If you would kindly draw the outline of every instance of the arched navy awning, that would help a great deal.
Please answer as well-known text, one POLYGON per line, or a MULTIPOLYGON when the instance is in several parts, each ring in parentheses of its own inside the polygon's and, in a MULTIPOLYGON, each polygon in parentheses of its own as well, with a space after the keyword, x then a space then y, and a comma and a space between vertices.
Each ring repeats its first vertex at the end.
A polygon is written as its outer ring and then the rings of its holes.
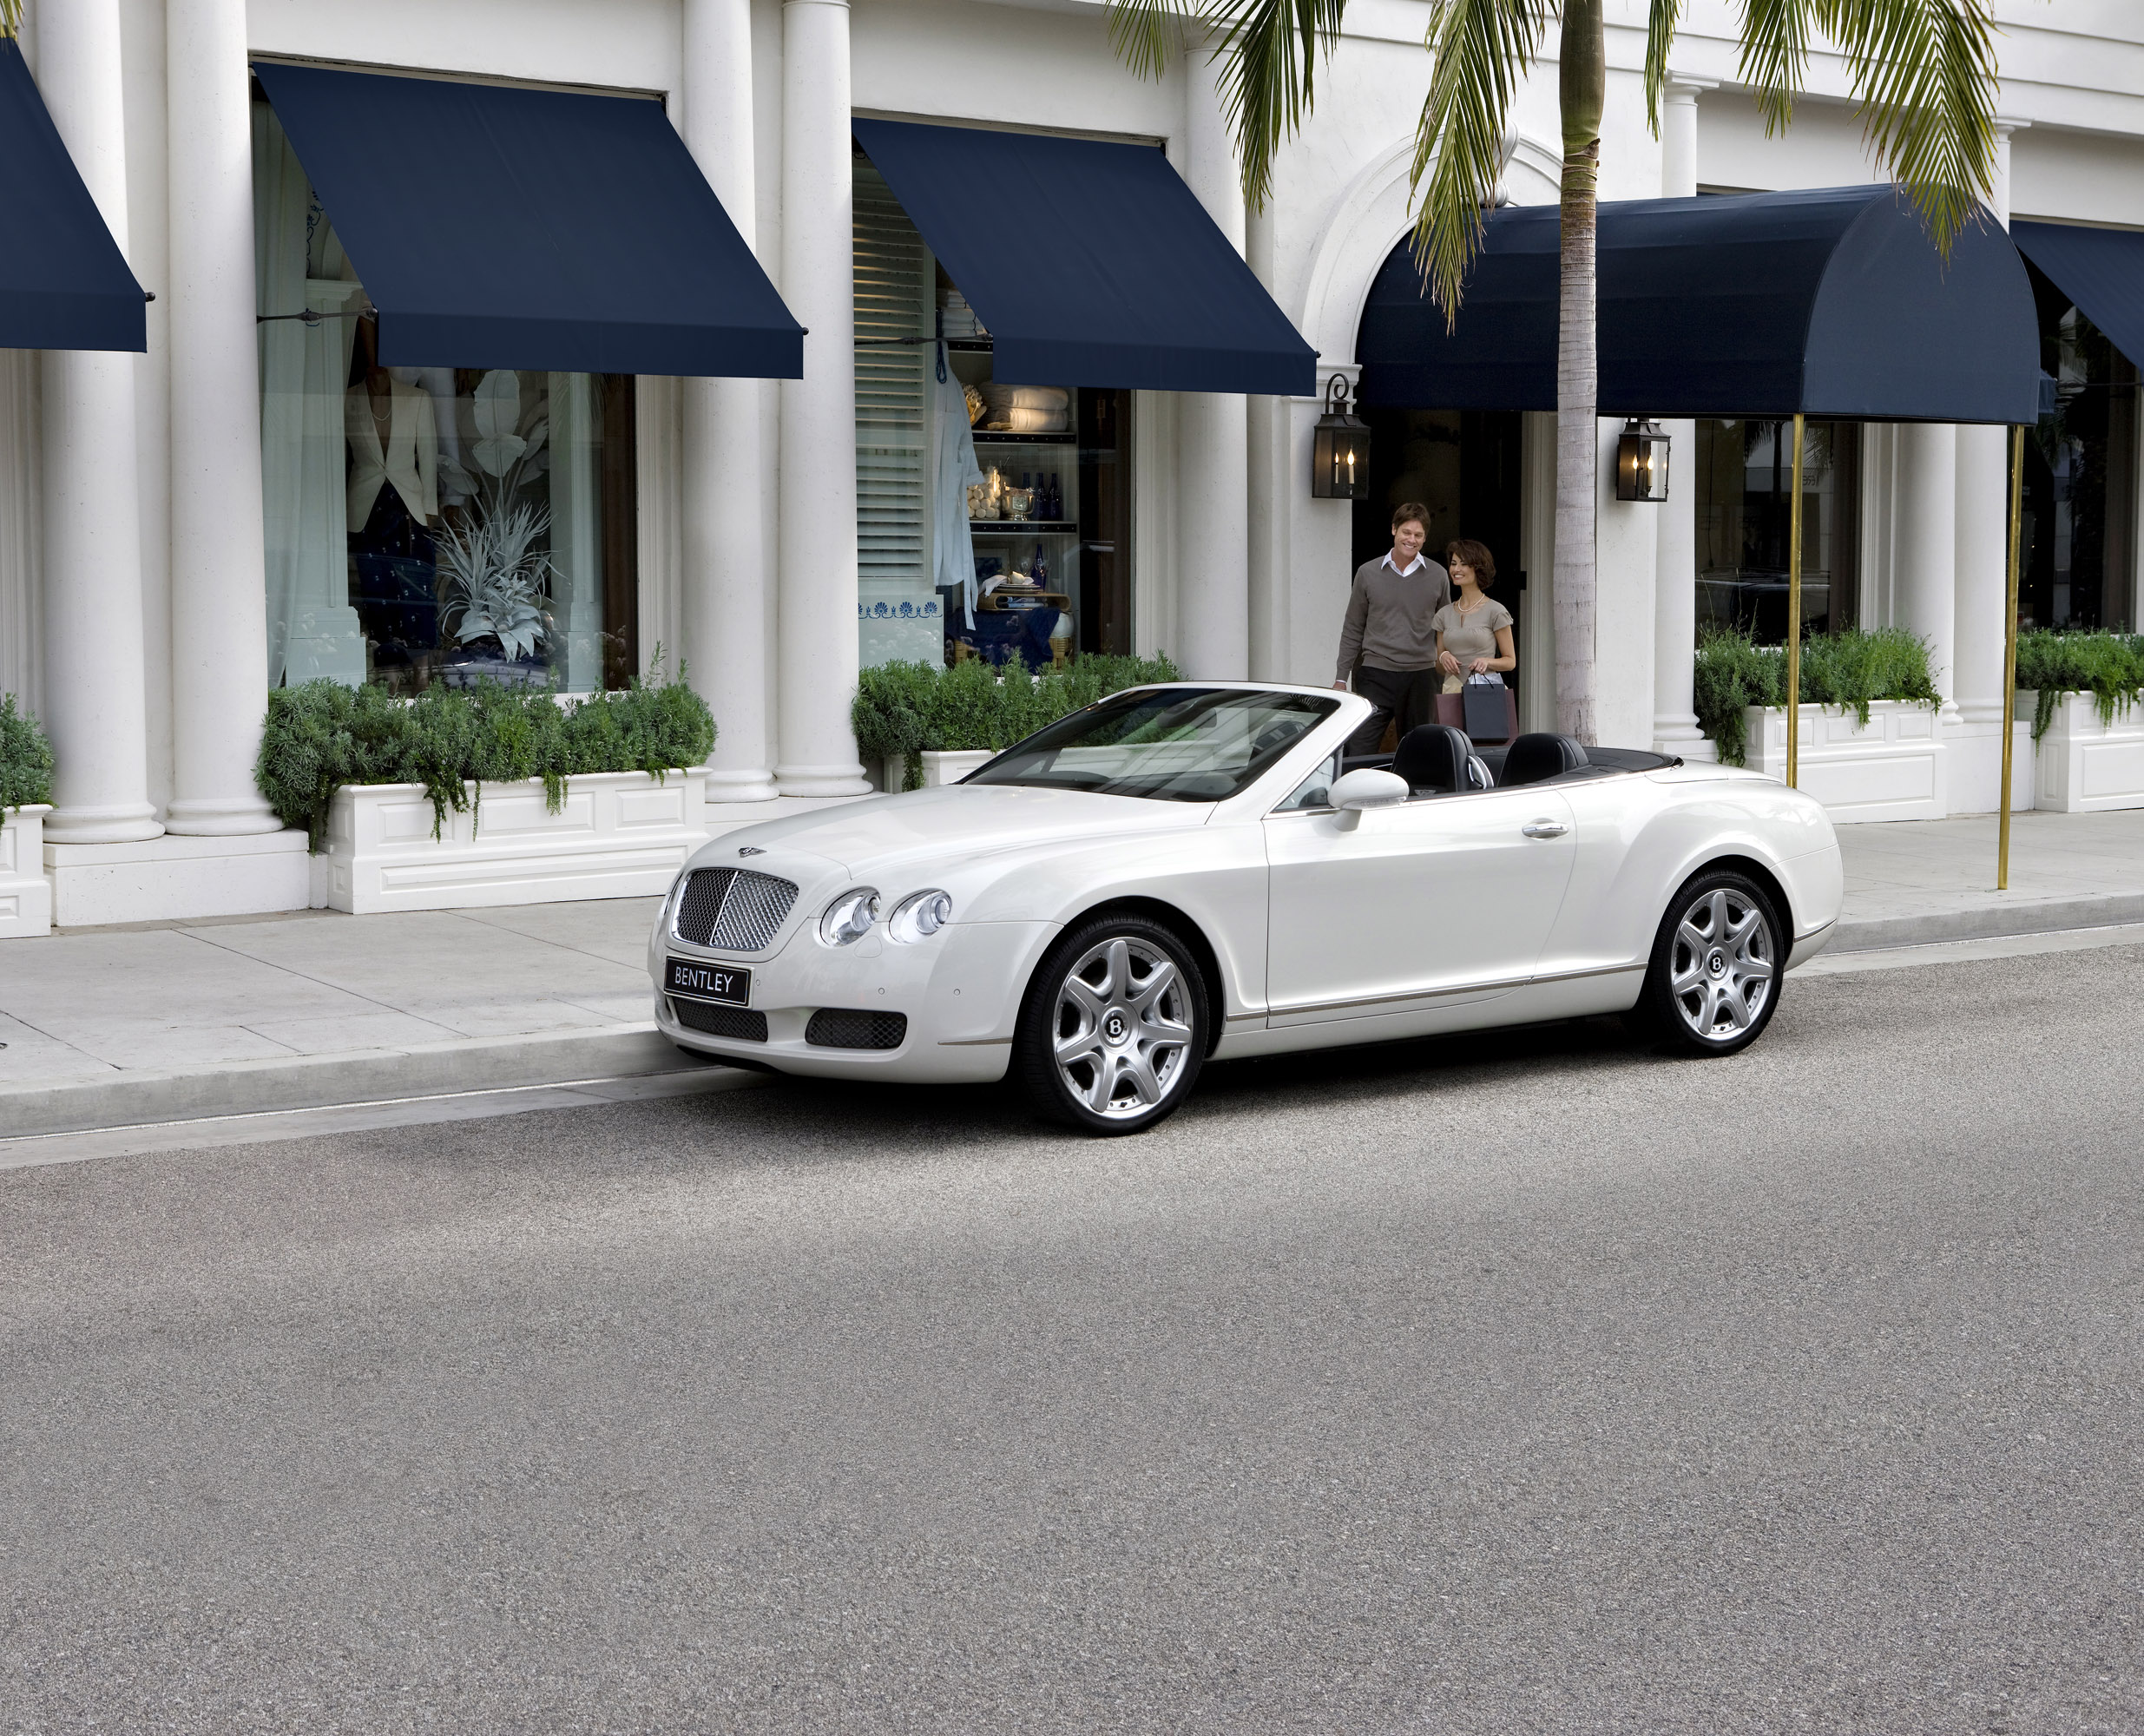
MULTIPOLYGON (((1600 207, 1598 267, 1598 408, 1607 416, 1785 417, 1798 413, 1862 419, 1979 423, 2031 422, 2037 417, 2038 335, 2029 278, 2010 239, 1991 221, 1964 230, 1943 261, 1905 197, 1889 187, 1854 187, 1608 203, 1600 207)), ((1560 214, 1543 206, 1492 213, 1453 331, 1425 293, 1408 242, 1388 257, 1368 297, 1358 339, 1364 402, 1420 407, 1544 411, 1555 409, 1560 214)))
POLYGON ((144 296, 60 137, 14 39, 0 39, 0 348, 143 352, 147 349, 144 296))

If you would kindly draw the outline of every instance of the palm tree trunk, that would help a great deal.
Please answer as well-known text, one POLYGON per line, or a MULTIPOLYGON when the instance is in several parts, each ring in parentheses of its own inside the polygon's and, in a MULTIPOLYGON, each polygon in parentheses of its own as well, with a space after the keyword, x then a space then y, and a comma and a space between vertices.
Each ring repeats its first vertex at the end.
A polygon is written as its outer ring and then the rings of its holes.
POLYGON ((1558 731, 1590 746, 1596 739, 1597 496, 1596 223, 1600 128, 1605 95, 1604 0, 1565 0, 1559 65, 1563 148, 1561 185, 1561 264, 1555 502, 1553 569, 1558 731))

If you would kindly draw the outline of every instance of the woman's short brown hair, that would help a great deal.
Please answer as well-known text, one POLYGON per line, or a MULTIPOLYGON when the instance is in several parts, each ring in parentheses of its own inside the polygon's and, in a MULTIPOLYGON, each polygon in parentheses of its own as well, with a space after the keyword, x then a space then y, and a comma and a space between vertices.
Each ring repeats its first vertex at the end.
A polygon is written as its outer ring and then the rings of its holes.
POLYGON ((1445 564, 1448 569, 1454 564, 1466 564, 1473 572, 1478 587, 1485 592, 1492 588, 1496 571, 1494 559, 1487 546, 1477 540, 1463 538, 1453 541, 1446 549, 1445 564))
POLYGON ((1394 511, 1391 520, 1391 529, 1396 532, 1401 525, 1411 520, 1421 524, 1425 536, 1430 522, 1430 514, 1426 505, 1417 502, 1408 502, 1401 504, 1394 511))

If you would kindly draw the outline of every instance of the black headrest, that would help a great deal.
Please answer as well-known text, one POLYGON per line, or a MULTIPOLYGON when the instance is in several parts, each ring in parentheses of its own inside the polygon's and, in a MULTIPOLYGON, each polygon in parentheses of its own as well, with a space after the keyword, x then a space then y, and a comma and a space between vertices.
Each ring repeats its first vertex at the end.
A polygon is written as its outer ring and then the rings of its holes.
POLYGON ((1511 787, 1541 781, 1588 765, 1586 749, 1570 737, 1536 732, 1516 737, 1508 750, 1498 781, 1500 787, 1511 787))
POLYGON ((1454 792, 1468 787, 1465 769, 1471 750, 1468 738, 1461 730, 1445 726, 1426 725, 1411 729, 1399 743, 1391 768, 1417 792, 1454 792))

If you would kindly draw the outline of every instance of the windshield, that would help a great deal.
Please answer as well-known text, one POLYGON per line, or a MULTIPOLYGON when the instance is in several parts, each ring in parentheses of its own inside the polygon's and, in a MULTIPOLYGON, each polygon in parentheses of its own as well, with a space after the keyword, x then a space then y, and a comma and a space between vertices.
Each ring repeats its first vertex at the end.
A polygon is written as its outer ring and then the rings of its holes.
POLYGON ((1174 687, 1132 690, 1108 698, 1060 720, 1011 749, 963 780, 975 785, 1014 785, 1187 802, 1222 801, 1244 789, 1338 707, 1337 699, 1304 694, 1174 687))

